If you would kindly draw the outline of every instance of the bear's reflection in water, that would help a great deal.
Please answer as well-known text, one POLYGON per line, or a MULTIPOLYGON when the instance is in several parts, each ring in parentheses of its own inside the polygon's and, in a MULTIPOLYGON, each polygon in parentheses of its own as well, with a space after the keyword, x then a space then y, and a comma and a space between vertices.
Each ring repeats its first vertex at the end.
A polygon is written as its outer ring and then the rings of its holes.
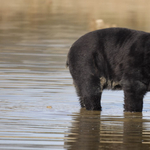
POLYGON ((76 149, 85 150, 96 150, 111 149, 118 150, 116 149, 130 150, 137 149, 135 150, 148 149, 150 146, 150 142, 147 142, 144 136, 145 134, 146 129, 143 129, 143 124, 142 113, 129 113, 125 112, 123 116, 101 116, 101 112, 97 111, 88 111, 82 108, 79 113, 73 114, 73 120, 72 127, 73 128, 69 129, 68 134, 66 134, 65 148, 68 150, 78 150, 76 149))

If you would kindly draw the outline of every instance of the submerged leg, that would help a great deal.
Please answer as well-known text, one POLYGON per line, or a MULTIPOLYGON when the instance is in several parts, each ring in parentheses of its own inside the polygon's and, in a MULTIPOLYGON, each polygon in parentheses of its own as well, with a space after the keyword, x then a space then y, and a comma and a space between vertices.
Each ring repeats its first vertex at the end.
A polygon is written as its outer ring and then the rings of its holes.
POLYGON ((88 75, 90 76, 86 76, 86 78, 84 78, 84 80, 81 91, 82 95, 81 93, 81 98, 87 110, 101 110, 101 94, 100 79, 98 77, 91 75, 92 76, 88 75))
POLYGON ((81 88, 80 81, 79 83, 77 79, 77 81, 75 80, 74 79, 73 83, 75 87, 77 95, 78 95, 79 99, 80 105, 82 108, 85 107, 84 99, 83 98, 81 92, 82 89, 81 88))
POLYGON ((98 95, 90 95, 86 97, 84 97, 85 105, 86 109, 89 110, 100 110, 100 112, 102 108, 101 107, 101 93, 98 95))
POLYGON ((124 91, 124 103, 125 101, 124 107, 125 111, 134 112, 142 112, 143 106, 143 99, 146 92, 146 85, 141 82, 137 81, 133 82, 134 81, 130 82, 126 82, 126 85, 123 87, 124 91))
POLYGON ((125 101, 124 107, 125 111, 134 112, 142 112, 143 106, 143 96, 138 94, 132 93, 128 91, 124 91, 125 98, 124 102, 125 101))
POLYGON ((86 107, 87 110, 101 110, 101 104, 100 102, 101 98, 101 94, 100 79, 98 77, 87 75, 88 76, 84 76, 80 77, 80 80, 74 80, 74 84, 76 89, 77 94, 79 97, 81 107, 86 107))

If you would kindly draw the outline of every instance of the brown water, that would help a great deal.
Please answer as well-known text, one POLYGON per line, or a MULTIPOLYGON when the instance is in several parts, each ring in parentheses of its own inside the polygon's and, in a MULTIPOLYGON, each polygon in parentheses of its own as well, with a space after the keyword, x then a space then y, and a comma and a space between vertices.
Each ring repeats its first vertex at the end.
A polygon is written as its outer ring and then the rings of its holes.
POLYGON ((150 31, 150 22, 149 18, 150 14, 149 10, 150 4, 149 0, 138 1, 134 0, 129 0, 122 2, 119 0, 106 1, 98 0, 44 0, 0 0, 0 78, 0 144, 0 150, 29 150, 33 149, 37 150, 41 149, 56 150, 60 149, 65 150, 108 150, 112 149, 117 150, 121 149, 126 150, 133 150, 150 149, 150 94, 147 94, 144 100, 144 108, 143 113, 123 113, 123 91, 104 91, 102 101, 103 112, 93 111, 87 111, 84 109, 80 109, 79 103, 73 86, 71 77, 68 70, 65 66, 66 56, 70 46, 75 40, 83 34, 97 28, 96 20, 103 19, 104 21, 103 27, 114 26, 127 27, 146 31, 150 31))

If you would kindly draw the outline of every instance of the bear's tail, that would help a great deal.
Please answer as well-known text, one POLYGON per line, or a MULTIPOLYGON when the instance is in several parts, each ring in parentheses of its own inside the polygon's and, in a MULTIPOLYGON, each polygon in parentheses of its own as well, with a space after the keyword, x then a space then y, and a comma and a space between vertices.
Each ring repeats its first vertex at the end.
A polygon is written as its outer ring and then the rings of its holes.
POLYGON ((69 62, 68 57, 67 55, 66 67, 66 69, 69 65, 69 62))
POLYGON ((66 68, 69 66, 68 59, 66 62, 66 68))

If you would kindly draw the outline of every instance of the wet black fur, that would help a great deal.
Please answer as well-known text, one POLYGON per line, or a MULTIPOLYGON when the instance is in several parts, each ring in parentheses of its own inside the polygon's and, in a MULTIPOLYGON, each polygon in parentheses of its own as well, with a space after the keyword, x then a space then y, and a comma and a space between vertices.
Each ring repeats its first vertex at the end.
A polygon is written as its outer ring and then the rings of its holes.
POLYGON ((74 84, 76 88, 77 93, 80 99, 81 107, 86 107, 87 110, 101 110, 101 94, 104 89, 123 89, 124 93, 124 107, 125 111, 130 111, 141 112, 143 108, 143 98, 146 92, 149 91, 150 79, 150 33, 134 30, 123 28, 108 28, 94 31, 86 34, 79 38, 72 46, 69 51, 68 56, 67 64, 69 67, 70 72, 73 78, 74 84))

